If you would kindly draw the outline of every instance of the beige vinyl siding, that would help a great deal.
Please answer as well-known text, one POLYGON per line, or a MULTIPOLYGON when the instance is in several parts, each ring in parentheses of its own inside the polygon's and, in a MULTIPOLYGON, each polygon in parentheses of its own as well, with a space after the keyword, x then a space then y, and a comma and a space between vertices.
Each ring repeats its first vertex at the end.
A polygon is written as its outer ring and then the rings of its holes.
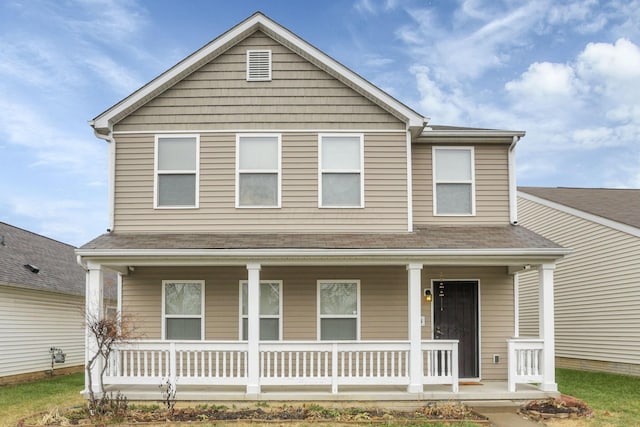
POLYGON ((66 355, 65 363, 55 365, 55 369, 80 365, 84 365, 84 298, 49 292, 23 289, 0 285, 0 377, 35 372, 41 372, 51 369, 51 359, 49 351, 51 347, 61 348, 66 355))
POLYGON ((342 209, 318 208, 318 133, 282 133, 282 209, 235 209, 235 155, 236 133, 203 133, 200 137, 200 204, 198 209, 153 209, 154 165, 154 135, 148 134, 117 135, 115 187, 115 229, 119 232, 318 232, 353 231, 407 231, 406 142, 405 133, 364 133, 364 186, 365 208, 342 209))
MULTIPOLYGON (((558 263, 555 272, 555 299, 556 353, 557 357, 640 364, 640 238, 519 197, 518 203, 520 224, 573 251, 558 263)), ((520 280, 521 293, 538 285, 531 275, 525 280, 520 280)), ((537 317, 529 320, 520 318, 524 328, 537 330, 537 317)), ((537 312, 537 307, 530 307, 533 301, 523 299, 521 311, 529 310, 537 312)))
POLYGON ((236 129, 405 129, 404 123, 358 93, 292 51, 258 31, 174 85, 123 119, 114 127, 114 131, 134 131, 236 129), (246 53, 247 49, 272 49, 272 81, 246 81, 246 53))
MULTIPOLYGON (((414 211, 414 224, 463 224, 486 225, 506 225, 509 221, 508 152, 509 144, 481 144, 475 145, 475 182, 476 216, 433 216, 433 180, 432 157, 432 144, 412 144, 413 203, 414 211)), ((446 144, 435 144, 439 147, 446 144)))
POLYGON ((539 275, 537 270, 531 270, 526 272, 518 273, 519 299, 519 336, 524 337, 539 337, 539 287, 538 285, 539 275))
MULTIPOLYGON (((389 267, 312 266, 308 267, 263 267, 260 273, 261 280, 283 280, 283 340, 317 340, 317 280, 360 280, 361 300, 361 340, 407 340, 407 272, 404 266, 389 267)), ((161 294, 162 280, 177 279, 204 280, 206 289, 205 336, 207 340, 237 340, 239 323, 239 281, 248 279, 245 267, 146 268, 137 268, 128 276, 124 277, 123 300, 125 313, 132 314, 145 339, 161 339, 161 294)), ((504 267, 425 267, 422 277, 423 289, 429 286, 432 279, 438 279, 441 272, 446 279, 474 279, 480 281, 481 345, 481 374, 483 379, 492 380, 506 379, 508 362, 506 340, 514 335, 513 282, 504 267), (500 364, 493 364, 492 354, 500 354, 500 364)), ((422 339, 432 339, 430 305, 422 302, 422 314, 426 320, 422 339)))
MULTIPOLYGON (((261 271, 261 280, 283 280, 283 339, 288 340, 317 340, 317 280, 359 279, 361 283, 361 340, 407 340, 407 323, 406 308, 407 294, 406 269, 402 267, 264 267, 261 271)), ((243 267, 222 267, 158 268, 140 267, 123 278, 123 312, 131 317, 141 337, 147 339, 161 339, 162 307, 162 280, 205 280, 205 338, 209 340, 237 340, 239 336, 239 282, 247 279, 247 270, 243 267)))

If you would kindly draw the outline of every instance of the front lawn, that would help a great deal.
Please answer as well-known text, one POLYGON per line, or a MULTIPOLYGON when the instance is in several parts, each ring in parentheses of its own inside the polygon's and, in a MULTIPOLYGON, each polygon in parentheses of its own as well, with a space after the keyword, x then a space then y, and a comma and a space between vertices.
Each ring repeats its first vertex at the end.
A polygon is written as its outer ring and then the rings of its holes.
MULTIPOLYGON (((618 426, 634 426, 640 424, 640 377, 636 377, 594 372, 590 372, 562 369, 558 369, 556 378, 561 392, 584 400, 594 411, 594 418, 587 420, 582 420, 572 425, 583 425, 591 427, 618 426)), ((548 424, 555 426, 570 425, 571 422, 553 422, 548 424)))
POLYGON ((18 420, 36 412, 49 411, 57 407, 64 408, 80 404, 85 402, 80 393, 84 387, 84 373, 78 373, 34 382, 14 385, 0 386, 0 427, 15 427, 18 420))

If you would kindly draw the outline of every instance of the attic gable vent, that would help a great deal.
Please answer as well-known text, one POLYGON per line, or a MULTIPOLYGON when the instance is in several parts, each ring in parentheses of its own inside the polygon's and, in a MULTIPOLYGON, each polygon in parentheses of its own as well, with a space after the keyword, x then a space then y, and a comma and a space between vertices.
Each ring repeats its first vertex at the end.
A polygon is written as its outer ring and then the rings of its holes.
POLYGON ((247 81, 271 81, 271 50, 247 50, 247 81))

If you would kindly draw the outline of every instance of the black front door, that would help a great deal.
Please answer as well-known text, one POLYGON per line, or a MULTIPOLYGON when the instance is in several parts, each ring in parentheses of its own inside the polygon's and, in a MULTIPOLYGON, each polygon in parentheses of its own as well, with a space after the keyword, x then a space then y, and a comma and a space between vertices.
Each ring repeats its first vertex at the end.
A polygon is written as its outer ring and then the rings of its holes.
POLYGON ((478 281, 443 281, 439 280, 434 282, 434 339, 459 339, 459 378, 479 378, 478 347, 478 281))

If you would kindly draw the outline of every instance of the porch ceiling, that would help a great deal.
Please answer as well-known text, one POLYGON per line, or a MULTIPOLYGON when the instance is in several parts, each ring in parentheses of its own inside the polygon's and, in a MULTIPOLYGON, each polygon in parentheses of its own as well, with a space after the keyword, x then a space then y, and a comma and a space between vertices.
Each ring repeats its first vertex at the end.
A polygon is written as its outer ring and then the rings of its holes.
POLYGON ((202 233, 182 234, 160 233, 108 233, 100 236, 78 249, 76 253, 83 261, 94 260, 105 264, 138 265, 238 265, 248 262, 258 262, 275 265, 305 265, 334 263, 355 265, 378 264, 396 265, 414 261, 425 264, 472 265, 501 265, 510 266, 551 262, 568 253, 566 249, 520 226, 420 226, 411 233, 202 233))

